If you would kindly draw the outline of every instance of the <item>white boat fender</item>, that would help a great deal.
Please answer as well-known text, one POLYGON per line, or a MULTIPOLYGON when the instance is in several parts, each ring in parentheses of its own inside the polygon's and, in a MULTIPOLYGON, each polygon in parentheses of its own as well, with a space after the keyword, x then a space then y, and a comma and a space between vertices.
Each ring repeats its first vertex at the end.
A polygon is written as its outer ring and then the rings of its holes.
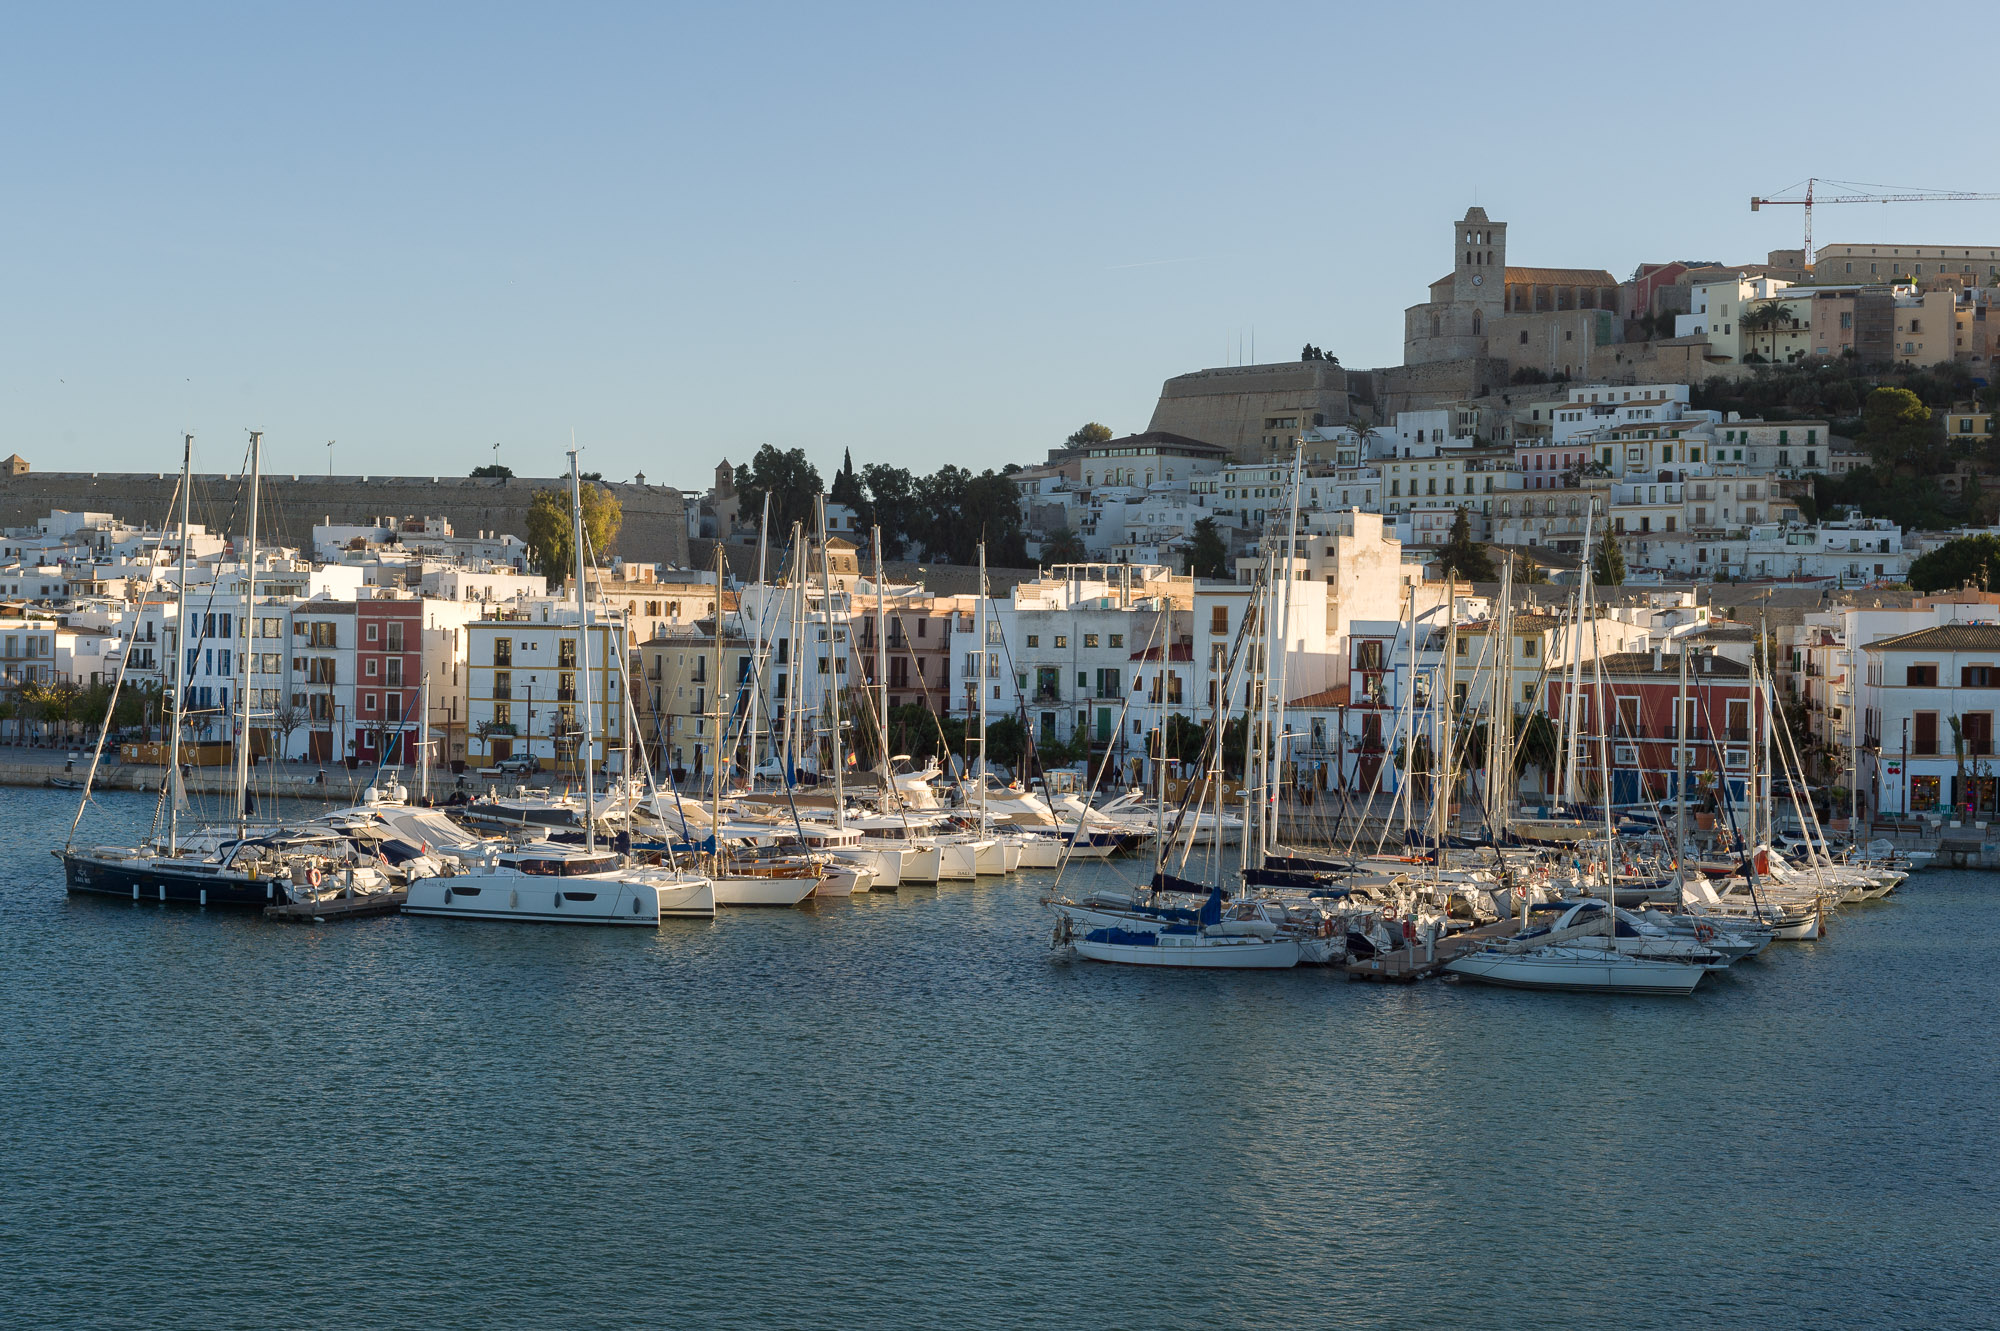
POLYGON ((510 909, 518 907, 518 890, 510 890, 509 901, 509 905, 510 909))

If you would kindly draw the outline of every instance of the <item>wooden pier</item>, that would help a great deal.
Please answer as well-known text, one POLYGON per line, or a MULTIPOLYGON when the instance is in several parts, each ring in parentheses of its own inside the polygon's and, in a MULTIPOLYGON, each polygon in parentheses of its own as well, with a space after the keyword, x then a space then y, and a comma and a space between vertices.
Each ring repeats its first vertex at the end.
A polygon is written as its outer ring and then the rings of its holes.
POLYGON ((400 913, 408 893, 401 888, 386 891, 327 897, 316 901, 283 904, 266 907, 263 913, 266 918, 294 922, 317 923, 400 913))
POLYGON ((1428 958, 1421 946, 1400 948, 1368 960, 1348 963, 1343 968, 1351 980, 1385 983, 1409 984, 1437 975, 1447 962, 1465 953, 1477 950, 1493 939, 1513 936, 1520 926, 1514 919, 1503 919, 1494 923, 1451 934, 1438 939, 1428 958))

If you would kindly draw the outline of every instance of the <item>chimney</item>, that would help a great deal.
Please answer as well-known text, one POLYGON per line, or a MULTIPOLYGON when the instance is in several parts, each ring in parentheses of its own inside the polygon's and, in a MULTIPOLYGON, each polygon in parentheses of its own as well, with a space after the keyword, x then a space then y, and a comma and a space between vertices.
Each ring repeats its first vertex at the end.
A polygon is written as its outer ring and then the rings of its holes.
POLYGON ((1657 673, 1663 668, 1663 645, 1656 641, 1653 648, 1653 671, 1657 673))
POLYGON ((1712 673, 1713 662, 1715 658, 1713 647, 1702 653, 1702 669, 1703 673, 1712 673))

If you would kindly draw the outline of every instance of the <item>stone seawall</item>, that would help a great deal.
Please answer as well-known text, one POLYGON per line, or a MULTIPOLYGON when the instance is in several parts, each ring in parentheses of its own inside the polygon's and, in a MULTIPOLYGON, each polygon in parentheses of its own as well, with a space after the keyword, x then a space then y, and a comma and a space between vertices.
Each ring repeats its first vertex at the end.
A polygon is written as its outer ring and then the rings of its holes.
MULTIPOLYGON (((310 546, 311 528, 321 522, 361 524, 383 517, 442 516, 462 535, 485 531, 524 535, 530 498, 537 489, 569 487, 567 478, 491 480, 449 476, 318 476, 281 473, 264 476, 260 498, 260 539, 303 549, 310 546)), ((31 472, 17 476, 0 475, 0 527, 29 526, 54 510, 107 512, 132 525, 165 525, 179 473, 31 472)), ((623 507, 623 527, 612 552, 629 559, 685 566, 688 558, 685 511, 682 493, 673 487, 609 483, 623 507)), ((232 475, 196 474, 191 517, 216 532, 239 532, 245 525, 242 482, 232 475)))

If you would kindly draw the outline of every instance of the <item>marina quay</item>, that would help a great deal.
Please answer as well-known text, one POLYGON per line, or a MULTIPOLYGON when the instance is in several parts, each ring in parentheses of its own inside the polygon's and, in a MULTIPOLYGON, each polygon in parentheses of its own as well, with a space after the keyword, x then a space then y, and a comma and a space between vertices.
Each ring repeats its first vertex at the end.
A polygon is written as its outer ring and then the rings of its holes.
MULTIPOLYGON (((1698 12, 1361 6, 883 6, 22 7, 8 27, 10 250, 0 380, 0 1330, 1144 1331, 1995 1327, 1993 1012, 2000 997, 2000 183, 1981 144, 1837 91, 1882 56, 1853 36, 1870 11, 1730 10, 1724 60, 1698 12), (1809 135, 1754 134, 1766 62, 1813 73, 1809 135), (1673 180, 1668 207, 1590 179, 1643 161, 1673 180), (1673 67, 1605 105, 1609 51, 1673 67), (1514 78, 1467 76, 1510 38, 1514 78)), ((1944 0, 1895 19, 1917 72, 1994 32, 1991 8, 1944 0)))

